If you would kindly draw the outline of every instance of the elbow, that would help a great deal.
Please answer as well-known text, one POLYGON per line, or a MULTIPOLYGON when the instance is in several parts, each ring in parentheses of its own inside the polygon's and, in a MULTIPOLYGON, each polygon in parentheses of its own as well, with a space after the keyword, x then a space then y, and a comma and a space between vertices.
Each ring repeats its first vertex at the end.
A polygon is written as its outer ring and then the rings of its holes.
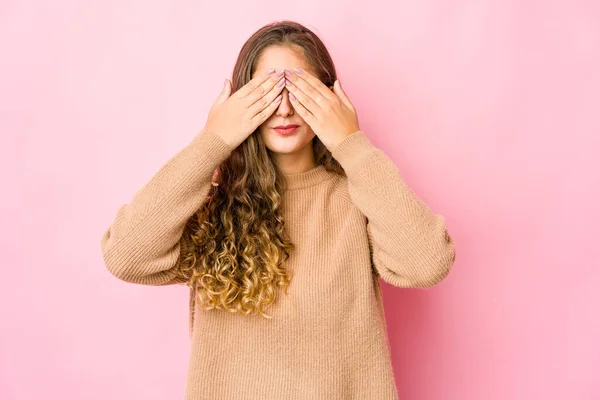
POLYGON ((446 228, 444 218, 440 216, 437 220, 436 228, 428 241, 425 242, 421 248, 424 252, 416 259, 420 260, 416 266, 420 273, 416 277, 413 283, 413 287, 424 288, 429 288, 437 285, 443 281, 449 274, 454 264, 456 256, 455 244, 453 239, 449 234, 446 228), (427 251, 423 250, 430 249, 427 251))
POLYGON ((420 275, 420 278, 415 281, 416 287, 429 288, 437 285, 443 281, 449 274, 454 264, 456 256, 455 246, 453 241, 446 232, 446 242, 444 246, 433 253, 429 259, 428 265, 422 266, 422 270, 427 272, 420 275))
POLYGON ((152 274, 145 272, 146 269, 144 265, 140 264, 127 263, 123 262, 116 262, 110 259, 110 257, 105 257, 105 265, 107 270, 115 277, 121 281, 129 283, 147 285, 154 285, 158 286, 170 283, 175 279, 168 273, 172 271, 166 271, 162 273, 152 274))
POLYGON ((103 254, 105 266, 109 273, 118 279, 125 282, 132 283, 136 283, 139 278, 132 273, 131 268, 129 268, 123 263, 118 261, 113 258, 107 253, 103 254))
POLYGON ((160 286, 174 284, 186 284, 188 278, 179 272, 177 253, 169 253, 163 258, 158 257, 148 260, 135 255, 133 252, 124 252, 104 251, 103 256, 105 267, 116 278, 124 282, 145 285, 160 286))
POLYGON ((113 268, 109 267, 107 269, 113 277, 115 277, 119 280, 125 282, 131 283, 135 283, 135 281, 130 275, 124 274, 121 270, 117 270, 113 268))
POLYGON ((137 261, 133 256, 133 251, 125 251, 117 247, 111 237, 109 229, 103 234, 101 242, 101 252, 105 267, 111 275, 122 281, 132 283, 136 283, 139 278, 140 277, 135 275, 136 268, 133 267, 137 261))
POLYGON ((144 251, 139 248, 135 248, 129 245, 124 245, 122 241, 116 242, 108 230, 102 235, 102 239, 100 245, 104 264, 107 270, 115 277, 123 282, 144 284, 148 280, 147 271, 148 260, 143 258, 140 254, 144 251))
POLYGON ((434 250, 411 257, 408 259, 397 260, 392 263, 384 263, 379 260, 376 263, 379 274, 385 281, 395 286, 405 288, 430 288, 435 286, 442 282, 449 274, 453 267, 455 259, 455 247, 454 243, 450 237, 446 235, 446 241, 444 246, 436 246, 434 250), (404 265, 404 268, 390 268, 385 266, 388 265, 404 265))
POLYGON ((113 239, 111 235, 111 230, 107 229, 103 234, 101 239, 100 246, 103 262, 105 267, 112 275, 120 280, 127 281, 126 269, 118 262, 118 258, 112 256, 113 243, 113 239))
POLYGON ((427 288, 434 287, 443 281, 449 274, 454 264, 455 256, 455 251, 454 246, 451 246, 447 249, 435 255, 437 260, 438 261, 432 263, 427 270, 428 274, 423 274, 420 279, 416 282, 416 287, 427 288))

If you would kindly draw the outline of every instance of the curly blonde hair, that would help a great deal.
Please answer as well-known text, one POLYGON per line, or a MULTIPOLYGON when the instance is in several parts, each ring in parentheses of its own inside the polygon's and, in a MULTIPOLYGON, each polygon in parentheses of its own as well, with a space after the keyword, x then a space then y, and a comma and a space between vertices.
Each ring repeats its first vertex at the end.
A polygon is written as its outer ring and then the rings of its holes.
MULTIPOLYGON (((292 278, 291 273, 283 265, 295 248, 287 236, 282 211, 282 194, 285 189, 285 180, 281 172, 271 160, 271 151, 265 146, 257 129, 218 167, 213 180, 216 184, 211 187, 207 197, 195 215, 190 218, 184 231, 185 240, 190 245, 181 253, 181 268, 189 287, 195 290, 197 303, 204 309, 221 309, 244 315, 259 314, 266 318, 272 318, 264 310, 276 301, 279 288, 283 288, 285 295, 292 278)), ((232 78, 232 90, 236 91, 250 81, 260 55, 264 49, 272 45, 289 46, 302 49, 307 61, 326 85, 330 87, 337 78, 334 64, 323 42, 309 29, 298 23, 290 21, 281 21, 266 25, 253 34, 242 47, 235 65, 232 78)), ((343 174, 343 169, 316 135, 312 144, 316 161, 328 170, 343 174)))

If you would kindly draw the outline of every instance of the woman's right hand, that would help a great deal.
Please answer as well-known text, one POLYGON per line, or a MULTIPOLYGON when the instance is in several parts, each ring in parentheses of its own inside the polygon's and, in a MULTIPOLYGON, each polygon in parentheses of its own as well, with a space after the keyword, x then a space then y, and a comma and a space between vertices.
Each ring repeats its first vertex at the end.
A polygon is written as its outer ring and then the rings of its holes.
POLYGON ((204 130, 213 132, 220 136, 230 147, 236 148, 265 121, 271 116, 281 101, 281 92, 285 86, 285 78, 283 74, 283 69, 276 73, 272 68, 270 73, 266 72, 254 78, 231 96, 231 83, 227 78, 224 88, 210 110, 204 130))

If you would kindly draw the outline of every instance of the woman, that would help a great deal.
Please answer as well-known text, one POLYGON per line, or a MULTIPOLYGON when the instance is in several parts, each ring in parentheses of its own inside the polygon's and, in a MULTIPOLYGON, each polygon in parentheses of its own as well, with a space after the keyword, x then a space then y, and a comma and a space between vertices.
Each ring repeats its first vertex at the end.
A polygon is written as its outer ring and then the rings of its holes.
POLYGON ((146 185, 138 191, 131 202, 122 206, 101 241, 106 268, 122 281, 151 285, 186 284, 190 289, 190 335, 192 343, 185 399, 397 399, 378 277, 401 288, 426 288, 440 282, 454 265, 455 249, 442 216, 436 215, 406 186, 393 162, 371 143, 359 126, 356 111, 337 79, 334 64, 322 41, 305 26, 285 20, 262 27, 243 45, 232 75, 210 111, 204 128, 188 145, 166 163, 146 185))

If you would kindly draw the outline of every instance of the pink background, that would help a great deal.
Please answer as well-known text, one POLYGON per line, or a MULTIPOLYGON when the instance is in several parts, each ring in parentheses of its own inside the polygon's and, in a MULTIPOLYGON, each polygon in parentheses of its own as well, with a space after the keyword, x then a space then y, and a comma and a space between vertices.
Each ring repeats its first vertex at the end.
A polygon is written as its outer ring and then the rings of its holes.
POLYGON ((186 286, 155 288, 121 283, 104 269, 99 240, 118 208, 202 128, 209 108, 231 71, 240 46, 256 29, 273 20, 294 19, 317 31, 330 49, 344 87, 357 108, 363 131, 395 161, 412 188, 437 212, 444 215, 458 248, 455 269, 443 283, 431 290, 403 290, 383 284, 396 379, 402 400, 600 399, 600 258, 598 254, 600 234, 600 155, 600 7, 598 1, 532 1, 518 0, 458 1, 368 2, 368 8, 340 1, 263 2, 228 2, 154 1, 2 1, 0 5, 0 130, 2 134, 2 177, 5 182, 1 209, 3 274, 0 283, 0 399, 171 399, 182 398, 189 353, 186 286))

